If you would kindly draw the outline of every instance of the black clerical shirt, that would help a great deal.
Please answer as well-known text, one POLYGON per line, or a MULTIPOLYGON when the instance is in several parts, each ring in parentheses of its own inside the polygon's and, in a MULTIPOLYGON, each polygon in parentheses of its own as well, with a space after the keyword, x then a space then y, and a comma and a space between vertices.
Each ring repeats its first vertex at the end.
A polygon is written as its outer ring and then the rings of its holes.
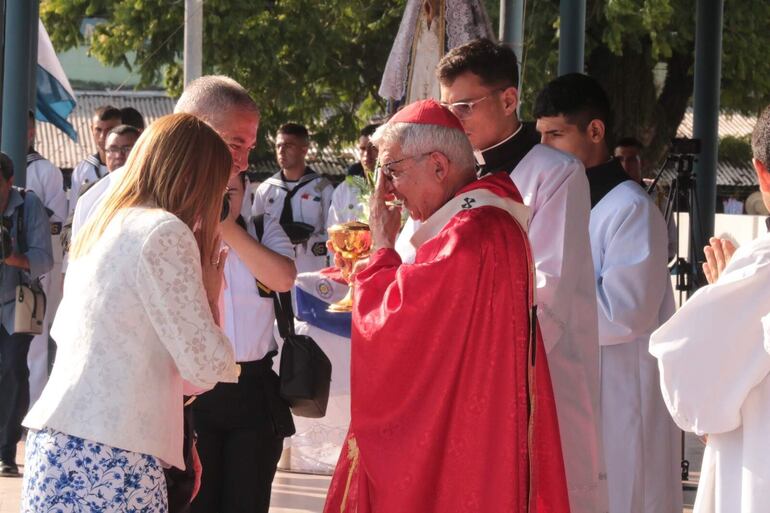
POLYGON ((631 179, 625 171, 620 163, 616 158, 611 158, 608 162, 586 169, 590 189, 591 209, 600 202, 602 198, 619 184, 631 179))
POLYGON ((534 146, 540 143, 540 135, 535 128, 534 123, 522 123, 520 130, 505 141, 486 150, 482 151, 483 162, 478 163, 478 175, 483 176, 490 173, 502 171, 511 173, 513 170, 523 158, 534 146))

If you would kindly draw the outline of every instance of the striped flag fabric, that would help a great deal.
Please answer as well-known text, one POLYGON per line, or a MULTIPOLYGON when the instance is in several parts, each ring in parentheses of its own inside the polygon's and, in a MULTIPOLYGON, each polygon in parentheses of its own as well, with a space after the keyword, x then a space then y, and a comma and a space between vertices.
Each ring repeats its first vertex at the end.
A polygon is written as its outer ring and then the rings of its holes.
POLYGON ((38 36, 38 47, 36 87, 37 90, 35 116, 37 120, 51 123, 65 133, 74 141, 78 141, 78 134, 67 118, 76 105, 75 95, 73 91, 55 52, 49 36, 42 22, 39 19, 38 36))

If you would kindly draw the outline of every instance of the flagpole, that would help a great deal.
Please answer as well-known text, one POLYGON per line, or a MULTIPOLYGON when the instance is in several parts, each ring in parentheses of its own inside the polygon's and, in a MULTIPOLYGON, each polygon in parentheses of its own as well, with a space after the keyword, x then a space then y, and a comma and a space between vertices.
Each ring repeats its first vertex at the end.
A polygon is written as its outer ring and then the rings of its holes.
POLYGON ((39 1, 30 2, 30 13, 29 24, 30 35, 29 42, 30 46, 29 71, 29 98, 28 102, 29 108, 34 113, 36 109, 37 99, 37 94, 38 44, 39 8, 39 1))
POLYGON ((183 78, 185 86, 195 79, 202 75, 202 59, 203 15, 203 0, 185 0, 184 50, 183 65, 183 78))
POLYGON ((6 0, 0 0, 0 141, 2 141, 2 115, 3 111, 2 106, 2 95, 4 79, 5 48, 5 38, 6 0))

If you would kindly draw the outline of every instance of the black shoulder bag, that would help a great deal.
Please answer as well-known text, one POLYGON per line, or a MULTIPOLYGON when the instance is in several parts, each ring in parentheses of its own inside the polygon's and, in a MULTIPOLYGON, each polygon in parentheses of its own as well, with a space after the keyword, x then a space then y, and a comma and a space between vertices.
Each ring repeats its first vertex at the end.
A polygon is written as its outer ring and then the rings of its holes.
MULTIPOLYGON (((278 293, 271 291, 279 333, 284 342, 281 352, 279 371, 280 384, 279 395, 288 402, 294 415, 302 417, 319 418, 325 415, 329 396, 332 366, 330 361, 323 351, 311 337, 295 334, 294 317, 290 292, 278 293)), ((257 238, 261 241, 264 230, 264 216, 260 215, 253 219, 257 238)))
POLYGON ((280 394, 289 404, 294 415, 302 417, 319 418, 325 415, 329 396, 332 366, 330 360, 311 337, 296 334, 294 327, 294 318, 290 291, 274 295, 275 312, 280 335, 284 340, 280 360, 280 394))

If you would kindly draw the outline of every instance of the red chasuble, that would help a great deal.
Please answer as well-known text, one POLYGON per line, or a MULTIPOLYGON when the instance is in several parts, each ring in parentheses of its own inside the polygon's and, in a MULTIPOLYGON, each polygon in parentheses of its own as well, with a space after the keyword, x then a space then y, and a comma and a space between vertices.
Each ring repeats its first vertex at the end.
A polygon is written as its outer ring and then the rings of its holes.
MULTIPOLYGON (((569 513, 568 501, 555 406, 543 344, 536 326, 532 326, 533 264, 525 231, 507 211, 490 205, 458 211, 438 234, 418 247, 415 264, 404 265, 395 251, 387 248, 374 253, 367 268, 357 276, 352 340, 351 399, 351 426, 332 481, 324 512, 329 513, 501 513, 506 512, 569 513)), ((520 195, 507 175, 497 173, 466 186, 457 196, 481 189, 521 202, 520 195)))

